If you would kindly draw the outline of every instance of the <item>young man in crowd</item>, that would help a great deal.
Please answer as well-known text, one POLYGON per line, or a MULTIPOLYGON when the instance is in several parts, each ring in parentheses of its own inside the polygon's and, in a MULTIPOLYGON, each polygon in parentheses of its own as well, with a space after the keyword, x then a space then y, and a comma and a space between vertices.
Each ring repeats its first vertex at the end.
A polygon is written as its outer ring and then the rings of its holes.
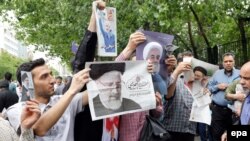
MULTIPOLYGON (((63 95, 65 95, 64 99, 69 101, 73 100, 72 101, 67 108, 67 109, 62 115, 58 122, 54 122, 56 123, 51 129, 50 127, 46 128, 46 123, 39 122, 39 119, 33 127, 34 131, 37 136, 35 138, 40 141, 45 140, 58 140, 63 141, 74 140, 74 131, 73 133, 74 125, 74 120, 76 113, 80 112, 86 103, 87 99, 87 95, 83 93, 77 94, 88 81, 88 75, 89 69, 84 69, 73 76, 72 82, 70 87, 68 91, 63 95)), ((52 72, 49 68, 45 63, 44 59, 38 59, 33 61, 24 63, 18 67, 17 72, 17 79, 21 85, 22 84, 21 79, 21 71, 28 71, 32 73, 35 92, 35 99, 39 102, 39 106, 43 114, 47 112, 46 111, 52 107, 58 102, 61 97, 57 95, 53 96, 55 92, 54 89, 55 80, 52 74, 52 72)), ((14 105, 7 109, 6 115, 12 125, 16 131, 20 130, 20 122, 21 110, 23 106, 23 101, 14 105)), ((54 121, 49 116, 47 121, 52 122, 54 121)))

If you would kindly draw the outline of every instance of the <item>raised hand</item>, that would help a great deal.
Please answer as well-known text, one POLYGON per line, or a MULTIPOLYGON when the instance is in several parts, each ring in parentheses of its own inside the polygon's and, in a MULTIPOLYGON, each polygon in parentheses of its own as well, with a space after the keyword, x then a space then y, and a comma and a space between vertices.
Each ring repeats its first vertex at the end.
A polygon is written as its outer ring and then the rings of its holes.
POLYGON ((146 40, 146 39, 145 35, 141 32, 134 32, 136 33, 132 33, 130 36, 129 41, 127 45, 128 48, 134 51, 138 45, 146 40))
POLYGON ((89 74, 90 68, 85 68, 85 69, 80 71, 73 76, 72 81, 70 87, 68 91, 69 91, 74 94, 78 93, 89 80, 89 74))
POLYGON ((165 63, 167 66, 167 68, 168 72, 172 72, 176 66, 177 64, 177 60, 175 56, 173 55, 171 55, 167 58, 165 58, 165 63))
POLYGON ((21 127, 25 129, 30 129, 40 117, 41 116, 41 112, 39 106, 39 102, 33 99, 29 101, 26 101, 26 104, 22 112, 21 117, 21 127))

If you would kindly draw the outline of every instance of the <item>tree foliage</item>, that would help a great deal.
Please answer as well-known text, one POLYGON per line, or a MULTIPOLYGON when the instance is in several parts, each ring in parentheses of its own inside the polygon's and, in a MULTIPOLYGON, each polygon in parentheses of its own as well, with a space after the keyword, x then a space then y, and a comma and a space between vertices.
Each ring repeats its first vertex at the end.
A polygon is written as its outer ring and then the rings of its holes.
MULTIPOLYGON (((175 35, 175 39, 174 43, 178 45, 181 49, 193 50, 197 58, 205 59, 212 55, 211 48, 221 44, 237 40, 240 40, 243 33, 239 30, 238 21, 239 17, 244 18, 250 18, 250 12, 249 7, 250 3, 249 0, 177 0, 110 0, 107 6, 112 6, 117 8, 118 32, 118 46, 120 51, 125 47, 130 34, 141 28, 148 30, 166 33, 175 35)), ((88 0, 3 0, 0 9, 13 10, 19 21, 15 23, 18 33, 18 37, 27 43, 36 45, 38 50, 49 50, 51 55, 59 56, 64 61, 68 63, 72 55, 70 51, 70 46, 72 41, 80 42, 88 23, 91 11, 91 5, 92 1, 88 0)), ((245 26, 245 33, 246 37, 250 35, 249 26, 245 26)))
POLYGON ((0 70, 0 79, 4 78, 4 75, 7 71, 11 73, 12 75, 12 79, 14 79, 15 81, 16 77, 16 71, 19 65, 23 63, 26 60, 23 60, 19 58, 17 58, 13 56, 6 52, 0 52, 0 63, 1 61, 0 70))

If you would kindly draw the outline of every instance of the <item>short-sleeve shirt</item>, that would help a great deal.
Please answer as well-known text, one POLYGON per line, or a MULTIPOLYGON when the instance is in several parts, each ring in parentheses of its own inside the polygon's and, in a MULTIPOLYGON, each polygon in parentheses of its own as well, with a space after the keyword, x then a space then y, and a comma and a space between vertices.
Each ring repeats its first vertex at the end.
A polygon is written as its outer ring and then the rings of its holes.
MULTIPOLYGON (((81 111, 83 107, 82 104, 82 96, 84 96, 80 93, 76 95, 75 95, 73 99, 61 117, 51 129, 47 132, 45 136, 41 137, 37 136, 35 136, 36 141, 74 141, 74 129, 75 115, 81 111)), ((19 127, 22 108, 25 104, 23 101, 12 106, 6 111, 6 115, 8 118, 11 124, 14 128, 16 132, 19 127)), ((48 104, 39 104, 42 113, 46 112, 46 111, 57 103, 62 96, 63 95, 54 95, 56 96, 52 96, 48 104)))
POLYGON ((178 78, 176 83, 176 87, 175 91, 174 96, 167 100, 166 104, 164 108, 164 117, 163 121, 165 126, 168 131, 184 133, 196 134, 196 129, 197 123, 195 122, 189 121, 191 111, 193 100, 193 98, 190 92, 186 86, 184 85, 184 81, 182 78, 178 78))

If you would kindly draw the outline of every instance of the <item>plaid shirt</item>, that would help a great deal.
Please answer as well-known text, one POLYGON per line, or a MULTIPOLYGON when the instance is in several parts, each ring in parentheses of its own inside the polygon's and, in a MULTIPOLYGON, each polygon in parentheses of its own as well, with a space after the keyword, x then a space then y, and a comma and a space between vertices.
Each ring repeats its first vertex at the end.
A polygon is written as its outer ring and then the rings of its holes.
MULTIPOLYGON (((119 141, 138 141, 140 136, 140 133, 143 127, 145 120, 145 115, 148 113, 146 112, 136 112, 138 113, 134 113, 123 115, 120 117, 119 134, 119 141)), ((128 59, 122 54, 122 53, 114 60, 117 61, 124 61, 128 59)))
MULTIPOLYGON (((148 114, 148 111, 142 111, 144 112, 140 112, 123 115, 120 118, 119 133, 119 141, 139 141, 141 131, 144 125, 145 119, 146 121, 146 116, 144 116, 148 114)), ((152 111, 153 116, 158 117, 158 118, 162 115, 160 114, 164 111, 160 110, 163 108, 161 106, 157 106, 155 110, 152 111)), ((114 60, 117 61, 124 61, 128 59, 122 54, 122 53, 114 60)))
POLYGON ((172 98, 168 99, 164 108, 165 113, 164 118, 164 124, 167 130, 170 131, 175 132, 188 133, 195 134, 196 132, 196 122, 193 122, 189 121, 191 111, 193 100, 192 96, 185 85, 184 86, 184 81, 180 78, 179 77, 176 83, 176 88, 174 96, 172 98))

